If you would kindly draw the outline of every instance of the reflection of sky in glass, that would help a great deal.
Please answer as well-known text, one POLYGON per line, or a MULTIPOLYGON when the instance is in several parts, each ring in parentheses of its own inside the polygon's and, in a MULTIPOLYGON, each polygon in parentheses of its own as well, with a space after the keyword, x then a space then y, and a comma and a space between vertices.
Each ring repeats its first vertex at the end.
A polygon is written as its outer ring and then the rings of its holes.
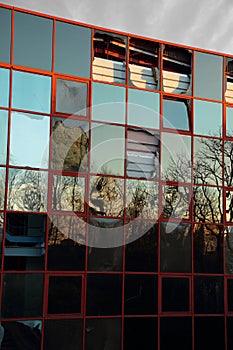
POLYGON ((95 173, 103 173, 117 175, 124 175, 124 165, 125 133, 125 129, 122 127, 114 126, 110 125, 92 124, 91 152, 91 171, 95 173))
POLYGON ((189 124, 189 119, 188 108, 187 104, 183 101, 170 100, 164 99, 163 102, 163 126, 166 128, 172 128, 182 130, 188 130, 190 129, 189 124))
POLYGON ((57 79, 56 82, 57 83, 56 90, 56 111, 58 112, 86 116, 87 98, 87 84, 71 80, 57 79))
POLYGON ((222 78, 223 58, 219 56, 200 52, 195 52, 194 83, 194 96, 213 99, 218 100, 222 100, 222 78))
POLYGON ((49 129, 50 121, 48 117, 45 117, 36 115, 13 112, 11 118, 11 134, 10 157, 10 164, 13 165, 35 167, 48 167, 49 139, 49 129))
POLYGON ((12 107, 15 108, 46 113, 50 113, 51 88, 51 78, 47 76, 22 72, 18 71, 13 71, 13 86, 12 107))
POLYGON ((226 136, 233 137, 233 108, 227 107, 226 110, 226 136))
POLYGON ((56 41, 55 64, 55 71, 62 73, 78 76, 89 78, 90 76, 90 68, 91 46, 91 29, 89 28, 79 26, 61 22, 57 20, 56 25, 56 41))
POLYGON ((6 161, 7 141, 8 120, 8 111, 0 110, 0 163, 5 165, 6 161))
POLYGON ((14 19, 14 33, 15 37, 14 44, 14 63, 18 65, 41 69, 46 70, 51 70, 52 54, 52 37, 53 21, 49 19, 16 11, 14 19))
POLYGON ((9 103, 9 76, 10 78, 9 70, 7 69, 1 68, 0 71, 0 106, 7 107, 8 107, 9 103))
POLYGON ((1 47, 0 54, 0 62, 4 62, 9 63, 10 61, 10 53, 11 33, 11 10, 0 8, 0 21, 1 25, 0 36, 1 47))
POLYGON ((140 90, 134 89, 128 89, 128 124, 138 126, 150 128, 154 128, 159 129, 159 94, 157 93, 140 90))
POLYGON ((219 103, 203 101, 199 100, 195 100, 194 103, 194 133, 196 134, 216 136, 221 136, 222 132, 222 105, 219 103))
POLYGON ((92 114, 92 119, 96 120, 105 121, 124 124, 125 122, 125 107, 126 95, 125 88, 108 84, 97 83, 93 83, 92 88, 92 99, 93 103, 92 114))

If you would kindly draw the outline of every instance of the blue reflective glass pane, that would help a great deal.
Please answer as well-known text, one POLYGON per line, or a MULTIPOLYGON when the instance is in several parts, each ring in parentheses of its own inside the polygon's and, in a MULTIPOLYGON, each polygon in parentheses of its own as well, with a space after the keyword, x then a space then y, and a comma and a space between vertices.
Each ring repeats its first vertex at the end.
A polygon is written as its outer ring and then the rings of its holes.
POLYGON ((0 57, 0 62, 10 63, 10 57, 11 37, 11 11, 7 9, 1 8, 0 9, 0 40, 1 44, 0 57))
POLYGON ((9 82, 10 72, 8 69, 0 68, 0 106, 7 107, 9 106, 9 82))
POLYGON ((93 102, 92 114, 92 118, 95 120, 105 121, 117 123, 125 123, 125 102, 126 100, 125 93, 126 95, 125 88, 108 84, 97 83, 93 83, 92 98, 93 102))
POLYGON ((134 89, 129 89, 128 94, 128 124, 138 126, 149 128, 154 128, 159 129, 159 94, 152 92, 134 89))
POLYGON ((165 99, 163 101, 163 125, 165 128, 169 128, 181 130, 190 130, 189 115, 189 110, 188 101, 171 100, 165 99))
POLYGON ((220 56, 200 52, 196 52, 195 55, 194 80, 194 96, 213 99, 218 100, 222 100, 222 91, 223 71, 222 73, 223 65, 223 58, 220 56))
POLYGON ((46 168, 48 167, 49 148, 49 136, 50 118, 42 116, 22 113, 13 112, 11 118, 11 134, 10 157, 10 164, 12 165, 33 167, 46 168))
POLYGON ((40 75, 17 71, 13 71, 13 84, 12 103, 12 107, 15 108, 46 113, 50 113, 51 88, 51 78, 47 76, 40 75))
POLYGON ((8 112, 3 110, 0 110, 0 162, 1 164, 5 164, 6 162, 7 144, 7 140, 8 122, 8 112))
POLYGON ((71 80, 57 79, 56 82, 56 111, 62 113, 73 114, 77 115, 86 116, 87 114, 87 84, 71 80))
POLYGON ((233 108, 229 107, 227 107, 226 110, 226 136, 233 137, 233 108))
POLYGON ((62 73, 78 76, 89 78, 90 76, 90 70, 91 48, 91 29, 58 21, 56 24, 56 41, 55 64, 55 71, 62 73))
POLYGON ((216 136, 220 137, 222 134, 222 105, 219 103, 203 101, 199 100, 195 100, 194 103, 194 133, 197 134, 205 135, 216 136))
POLYGON ((14 39, 14 63, 18 65, 36 68, 44 70, 51 70, 52 52, 52 27, 53 23, 52 20, 45 18, 20 12, 15 12, 14 23, 14 30, 15 34, 14 39))

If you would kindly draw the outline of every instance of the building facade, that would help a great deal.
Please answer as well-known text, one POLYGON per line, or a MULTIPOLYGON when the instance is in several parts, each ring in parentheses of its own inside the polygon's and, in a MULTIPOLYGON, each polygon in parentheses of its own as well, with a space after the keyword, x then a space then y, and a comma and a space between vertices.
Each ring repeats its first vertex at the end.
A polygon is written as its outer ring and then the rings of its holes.
POLYGON ((221 349, 230 350, 233 346, 233 92, 233 56, 178 45, 87 25, 1 5, 0 11, 0 183, 1 281, 0 285, 1 319, 0 335, 1 349, 130 350, 165 350, 175 348, 187 350, 221 349))

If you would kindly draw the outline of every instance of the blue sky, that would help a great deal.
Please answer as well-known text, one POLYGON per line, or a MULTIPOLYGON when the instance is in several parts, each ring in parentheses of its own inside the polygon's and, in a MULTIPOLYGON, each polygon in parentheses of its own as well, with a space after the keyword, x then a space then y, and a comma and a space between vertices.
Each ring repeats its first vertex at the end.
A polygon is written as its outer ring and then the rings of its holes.
POLYGON ((194 0, 190 1, 184 0, 84 0, 11 0, 4 1, 1 3, 11 5, 78 21, 126 32, 150 37, 162 40, 225 53, 233 54, 233 4, 232 0, 194 0))

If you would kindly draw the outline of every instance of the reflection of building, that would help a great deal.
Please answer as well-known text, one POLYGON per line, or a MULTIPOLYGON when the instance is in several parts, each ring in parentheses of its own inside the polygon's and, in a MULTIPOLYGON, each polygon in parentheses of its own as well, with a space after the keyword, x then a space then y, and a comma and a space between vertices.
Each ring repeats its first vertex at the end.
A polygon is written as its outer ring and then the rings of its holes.
POLYGON ((1 5, 0 13, 0 153, 1 313, 0 341, 2 349, 129 350, 178 348, 187 350, 232 349, 233 345, 233 189, 233 57, 97 28, 1 5))

